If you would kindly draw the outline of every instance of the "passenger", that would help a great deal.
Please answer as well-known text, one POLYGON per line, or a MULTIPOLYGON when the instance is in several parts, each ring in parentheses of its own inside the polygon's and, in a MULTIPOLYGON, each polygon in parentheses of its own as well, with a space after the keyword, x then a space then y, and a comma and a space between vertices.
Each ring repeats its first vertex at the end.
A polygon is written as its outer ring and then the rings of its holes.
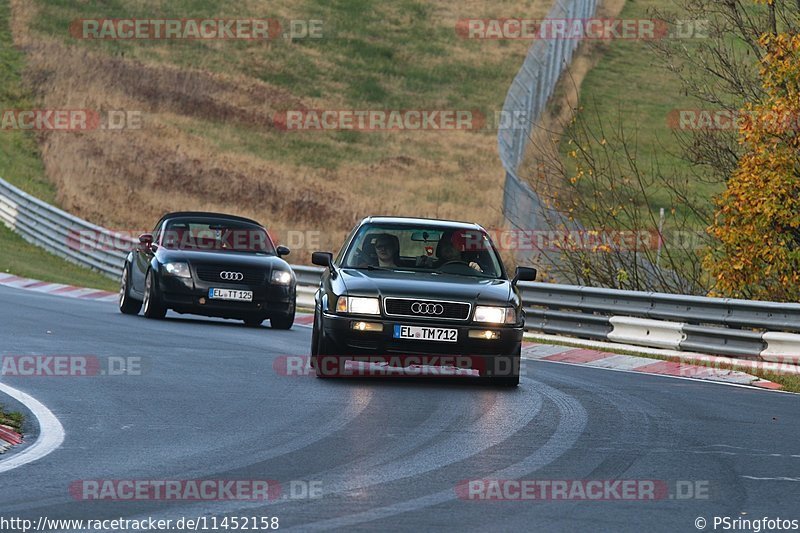
POLYGON ((383 234, 376 238, 375 246, 378 262, 378 266, 388 268, 395 268, 399 266, 397 263, 398 255, 399 251, 396 237, 388 234, 383 234))

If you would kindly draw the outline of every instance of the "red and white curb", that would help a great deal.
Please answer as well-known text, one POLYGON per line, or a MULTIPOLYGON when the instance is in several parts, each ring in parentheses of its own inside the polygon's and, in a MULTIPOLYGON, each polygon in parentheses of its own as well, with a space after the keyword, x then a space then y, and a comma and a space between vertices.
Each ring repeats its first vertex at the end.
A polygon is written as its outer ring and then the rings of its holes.
POLYGON ((22 441, 22 436, 9 426, 4 425, 0 425, 0 454, 4 453, 12 446, 20 444, 22 441))
POLYGON ((295 319, 295 325, 306 327, 313 327, 314 314, 297 313, 295 319))
MULTIPOLYGON (((582 348, 524 342, 521 355, 526 359, 583 365, 591 367, 697 379, 741 385, 753 386, 768 389, 781 389, 781 385, 740 371, 693 364, 682 361, 666 361, 628 355, 623 355, 582 348)), ((710 359, 708 363, 715 363, 710 359)))
MULTIPOLYGON (((528 359, 584 365, 592 367, 698 379, 759 387, 767 389, 782 389, 780 385, 740 371, 693 364, 679 360, 656 360, 642 357, 615 354, 591 349, 525 342, 523 346, 523 357, 528 359)), ((98 301, 117 301, 118 294, 107 291, 46 282, 17 276, 0 272, 0 285, 38 292, 74 298, 98 301)), ((711 364, 729 365, 734 364, 746 365, 749 361, 738 361, 720 357, 696 355, 704 361, 711 364)), ((294 324, 301 327, 312 327, 314 314, 297 313, 294 324)), ((0 429, 0 440, 3 435, 0 429)))
MULTIPOLYGON (((43 404, 28 394, 0 382, 0 392, 9 396, 25 406, 38 423, 39 433, 36 440, 17 453, 11 455, 7 458, 0 461, 0 474, 41 459, 60 447, 64 441, 65 435, 63 427, 55 415, 43 404)), ((22 442, 20 438, 17 444, 22 442)), ((12 433, 11 438, 15 438, 12 433)))
POLYGON ((55 283, 46 282, 28 278, 25 278, 6 273, 0 273, 0 285, 20 289, 29 290, 42 293, 86 300, 101 301, 117 301, 119 297, 118 293, 55 283))

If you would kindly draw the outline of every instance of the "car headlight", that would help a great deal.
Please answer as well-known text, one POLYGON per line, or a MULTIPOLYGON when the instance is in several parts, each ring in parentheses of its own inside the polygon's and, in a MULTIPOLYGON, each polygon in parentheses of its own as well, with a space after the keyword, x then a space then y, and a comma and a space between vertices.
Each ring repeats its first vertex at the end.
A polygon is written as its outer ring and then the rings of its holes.
POLYGON ((292 273, 288 271, 282 270, 273 270, 271 277, 271 282, 276 284, 285 285, 289 285, 292 280, 292 273))
POLYGON ((163 265, 165 273, 174 276, 187 278, 191 277, 191 275, 188 263, 184 262, 168 262, 163 265))
POLYGON ((516 313, 514 308, 486 306, 476 306, 474 318, 474 322, 479 322, 499 324, 503 324, 516 323, 516 313))
POLYGON ((359 314, 369 314, 376 315, 380 314, 379 299, 377 298, 340 296, 337 301, 337 312, 359 314))

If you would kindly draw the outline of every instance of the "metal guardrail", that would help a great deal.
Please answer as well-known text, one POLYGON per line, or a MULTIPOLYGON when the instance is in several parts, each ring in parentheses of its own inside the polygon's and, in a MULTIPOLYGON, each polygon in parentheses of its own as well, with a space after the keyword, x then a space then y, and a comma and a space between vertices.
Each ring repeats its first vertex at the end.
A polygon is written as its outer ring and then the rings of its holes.
MULTIPOLYGON (((793 304, 655 293, 532 282, 519 284, 526 313, 526 329, 546 333, 637 344, 644 346, 667 347, 680 350, 782 362, 800 362, 800 304, 793 304)), ((92 243, 127 242, 134 247, 134 240, 71 215, 23 192, 0 178, 0 220, 30 242, 71 261, 97 270, 113 278, 119 276, 126 251, 106 250, 103 245, 92 249, 92 243)), ((322 268, 309 266, 292 266, 298 281, 297 302, 300 307, 313 307, 313 296, 318 286, 322 268)))
POLYGON ((88 222, 50 205, 28 194, 0 178, 0 220, 11 229, 19 234, 27 241, 70 261, 93 269, 113 278, 119 277, 126 252, 112 249, 102 243, 114 242, 119 243, 129 242, 132 246, 136 243, 128 236, 116 233, 88 222))
MULTIPOLYGON (((798 364, 800 358, 800 304, 791 304, 733 299, 678 295, 522 281, 519 285, 526 314, 526 330, 558 335, 728 356, 798 364)), ((313 295, 319 284, 319 277, 323 269, 318 267, 293 266, 298 278, 298 305, 301 293, 307 298, 305 307, 313 307, 313 295)))
MULTIPOLYGON (((622 340, 636 344, 775 361, 800 360, 800 304, 791 304, 714 298, 540 283, 520 283, 528 330, 593 339, 622 340)), ((525 117, 523 128, 501 128, 498 134, 498 148, 507 176, 504 198, 504 215, 518 227, 535 228, 541 206, 535 193, 516 175, 532 126, 538 119, 579 42, 575 39, 552 39, 534 42, 509 91, 503 108, 504 116, 525 117)), ((119 276, 126 252, 96 245, 98 241, 137 244, 130 237, 97 226, 54 207, 22 191, 0 178, 0 220, 28 241, 68 260, 115 278, 119 276)), ((300 307, 311 307, 322 269, 318 267, 292 266, 298 280, 297 301, 300 307)), ((585 19, 594 16, 599 0, 558 0, 547 18, 585 19)))
POLYGON ((291 265, 297 279, 297 294, 296 301, 298 307, 313 308, 315 304, 314 297, 316 291, 320 283, 320 278, 323 268, 321 267, 316 267, 291 265))

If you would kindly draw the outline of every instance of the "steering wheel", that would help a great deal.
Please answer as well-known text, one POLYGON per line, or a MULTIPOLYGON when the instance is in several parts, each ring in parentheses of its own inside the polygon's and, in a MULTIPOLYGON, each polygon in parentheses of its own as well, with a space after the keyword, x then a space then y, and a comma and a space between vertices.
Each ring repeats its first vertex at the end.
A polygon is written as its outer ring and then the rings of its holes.
POLYGON ((459 264, 464 265, 470 268, 471 268, 467 262, 459 260, 453 260, 440 265, 439 269, 449 265, 454 264, 459 264))

